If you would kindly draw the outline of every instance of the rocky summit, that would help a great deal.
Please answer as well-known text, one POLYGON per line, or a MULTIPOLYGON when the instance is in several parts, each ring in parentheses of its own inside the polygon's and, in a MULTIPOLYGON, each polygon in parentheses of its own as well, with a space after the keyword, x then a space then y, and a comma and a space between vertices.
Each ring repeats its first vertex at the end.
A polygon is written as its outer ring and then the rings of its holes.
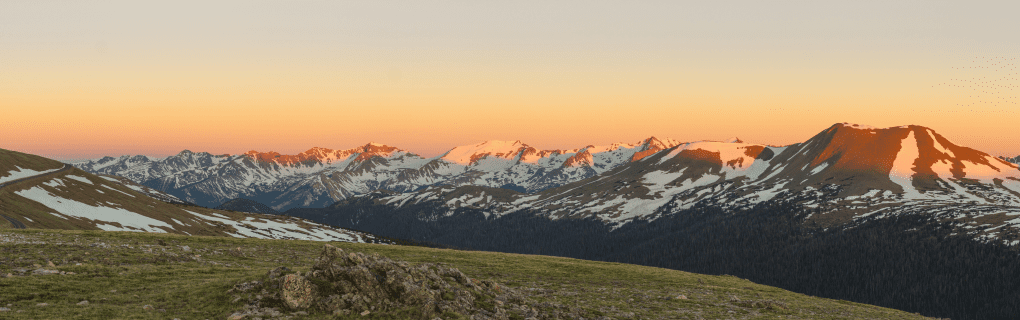
POLYGON ((367 315, 377 313, 411 319, 458 318, 469 317, 473 319, 500 319, 547 318, 526 303, 523 296, 518 291, 492 281, 470 278, 456 268, 432 263, 413 265, 405 261, 397 261, 375 254, 368 255, 358 252, 348 252, 328 244, 323 247, 320 257, 311 270, 303 274, 285 267, 279 267, 269 271, 262 280, 239 283, 230 290, 235 300, 244 299, 250 301, 243 309, 232 314, 231 318, 241 319, 249 317, 285 317, 289 314, 367 315))

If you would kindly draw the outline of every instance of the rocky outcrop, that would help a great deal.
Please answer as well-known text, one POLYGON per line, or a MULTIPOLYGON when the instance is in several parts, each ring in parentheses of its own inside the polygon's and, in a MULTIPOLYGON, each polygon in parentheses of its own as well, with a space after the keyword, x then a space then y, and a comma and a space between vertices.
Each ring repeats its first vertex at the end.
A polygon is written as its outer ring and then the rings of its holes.
POLYGON ((439 264, 427 263, 416 265, 403 261, 397 261, 375 254, 368 255, 356 252, 348 252, 327 244, 323 249, 319 259, 310 271, 304 273, 281 267, 272 270, 260 281, 240 283, 231 290, 236 299, 247 299, 249 303, 244 309, 233 314, 236 318, 272 316, 298 312, 313 314, 354 315, 383 314, 412 319, 456 318, 469 316, 473 319, 503 319, 539 317, 538 313, 524 302, 523 296, 515 290, 491 281, 470 278, 459 270, 439 264))

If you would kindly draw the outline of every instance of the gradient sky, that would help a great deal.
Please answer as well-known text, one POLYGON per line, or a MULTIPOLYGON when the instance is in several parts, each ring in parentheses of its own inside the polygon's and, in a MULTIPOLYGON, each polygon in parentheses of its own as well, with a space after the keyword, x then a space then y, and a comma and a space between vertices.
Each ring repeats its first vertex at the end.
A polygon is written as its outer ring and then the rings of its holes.
POLYGON ((955 143, 998 155, 1020 154, 1020 89, 1013 63, 1020 64, 1020 36, 1016 21, 1020 1, 763 1, 449 1, 70 1, 0 0, 0 147, 60 159, 139 154, 163 156, 185 149, 231 154, 255 150, 294 154, 316 146, 338 149, 379 141, 430 157, 454 146, 489 140, 519 140, 539 148, 576 148, 591 144, 634 142, 652 135, 687 141, 736 137, 755 143, 786 144, 803 141, 834 123, 847 122, 883 127, 913 124, 929 126, 955 143), (988 92, 974 91, 976 83, 998 88, 988 92))

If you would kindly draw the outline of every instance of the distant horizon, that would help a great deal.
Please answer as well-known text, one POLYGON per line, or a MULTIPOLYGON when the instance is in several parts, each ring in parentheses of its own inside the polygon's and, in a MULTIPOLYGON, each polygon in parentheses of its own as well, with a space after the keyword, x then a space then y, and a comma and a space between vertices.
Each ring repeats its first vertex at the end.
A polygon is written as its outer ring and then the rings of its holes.
POLYGON ((1020 117, 1020 38, 1013 13, 1020 12, 1020 2, 989 1, 946 3, 923 1, 782 2, 740 1, 694 3, 656 0, 639 2, 595 1, 546 1, 480 2, 457 0, 438 3, 315 1, 109 1, 85 2, 7 1, 0 6, 0 147, 67 160, 118 154, 168 155, 184 149, 235 154, 253 149, 295 154, 313 146, 342 147, 374 140, 426 155, 485 140, 520 140, 544 149, 570 149, 580 145, 635 141, 652 136, 688 141, 741 137, 753 142, 781 145, 800 142, 833 123, 850 122, 882 127, 915 124, 930 127, 960 145, 996 155, 1020 154, 1020 138, 1015 133, 1020 117))
MULTIPOLYGON (((299 150, 301 151, 288 152, 273 150, 248 149, 242 152, 216 152, 187 148, 160 154, 125 153, 121 154, 102 154, 91 157, 71 158, 65 158, 49 156, 42 154, 38 155, 63 162, 73 162, 94 160, 109 156, 110 157, 136 156, 140 155, 160 159, 180 154, 181 152, 188 151, 195 153, 208 153, 214 155, 226 155, 233 156, 255 151, 260 153, 275 152, 285 155, 296 155, 314 148, 321 148, 333 150, 346 150, 360 147, 373 143, 396 148, 426 158, 436 157, 456 147, 474 145, 490 141, 519 141, 523 144, 541 150, 571 150, 583 148, 589 145, 604 146, 618 143, 629 144, 640 143, 650 138, 654 138, 662 140, 669 139, 677 140, 668 136, 648 136, 634 141, 618 141, 607 143, 590 143, 579 146, 564 148, 547 148, 531 144, 524 140, 518 139, 510 140, 492 139, 480 141, 473 143, 454 145, 440 151, 427 154, 403 147, 399 145, 376 141, 369 141, 347 147, 314 146, 289 150, 299 150)), ((705 141, 725 141, 729 139, 738 138, 744 143, 774 146, 783 146, 803 142, 830 127, 825 127, 799 141, 783 144, 760 142, 748 137, 732 136, 722 139, 712 139, 678 140, 681 143, 705 141)), ((992 156, 1014 157, 1020 155, 1020 150, 1012 154, 998 154, 978 149, 976 150, 985 152, 992 156)), ((958 143, 952 137, 942 135, 960 147, 970 147, 966 145, 958 143)), ((892 128, 896 126, 872 128, 878 129, 892 128)), ((855 124, 865 127, 871 127, 866 124, 855 124)), ((932 128, 936 132, 942 134, 939 130, 932 128)), ((856 123, 841 122, 853 125, 856 123)), ((920 124, 916 125, 926 127, 920 124)), ((24 152, 20 150, 13 151, 24 152)))

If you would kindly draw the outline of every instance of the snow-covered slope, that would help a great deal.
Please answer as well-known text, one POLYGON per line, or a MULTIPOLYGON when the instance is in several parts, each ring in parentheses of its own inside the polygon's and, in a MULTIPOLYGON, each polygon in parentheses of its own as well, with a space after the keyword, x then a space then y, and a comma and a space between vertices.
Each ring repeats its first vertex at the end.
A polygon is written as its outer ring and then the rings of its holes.
MULTIPOLYGON (((0 222, 0 228, 22 227, 33 228, 155 232, 195 235, 209 235, 285 239, 299 239, 327 241, 378 242, 375 237, 364 233, 331 227, 291 217, 250 214, 209 209, 195 206, 168 203, 158 200, 159 193, 106 176, 97 176, 78 169, 62 170, 30 179, 5 185, 0 190, 0 213, 4 214, 0 222)), ((0 149, 0 160, 12 158, 15 166, 24 168, 60 166, 59 162, 0 149)), ((45 172, 50 169, 36 171, 45 172)))
MULTIPOLYGON (((729 209, 744 209, 767 202, 787 202, 812 212, 806 219, 810 222, 828 226, 849 225, 856 221, 906 214, 932 214, 940 218, 959 222, 987 237, 1020 227, 1020 172, 1015 165, 976 150, 956 145, 932 130, 921 126, 907 126, 881 129, 849 124, 836 124, 802 143, 779 147, 743 143, 736 139, 726 142, 705 141, 680 144, 639 158, 601 174, 532 194, 525 194, 466 187, 438 186, 407 193, 378 193, 361 196, 377 204, 397 208, 425 205, 437 216, 451 215, 463 208, 481 211, 485 216, 510 214, 516 212, 536 212, 553 218, 596 217, 616 227, 638 219, 651 220, 689 208, 708 206, 729 209)), ((359 201, 337 202, 335 208, 359 201)))
POLYGON ((174 196, 158 190, 142 185, 123 177, 110 175, 96 175, 108 181, 123 185, 123 186, 161 201, 176 204, 195 205, 194 204, 181 200, 174 196))
POLYGON ((620 143, 607 146, 592 146, 570 150, 539 150, 518 141, 489 141, 474 145, 457 147, 437 157, 425 158, 397 148, 375 143, 344 150, 314 148, 296 155, 252 151, 239 155, 216 155, 183 151, 176 155, 160 159, 138 156, 107 157, 91 161, 72 163, 77 167, 92 173, 122 176, 142 185, 165 192, 185 201, 212 207, 234 198, 247 198, 269 205, 278 211, 296 207, 324 207, 338 200, 380 189, 404 192, 435 185, 503 187, 532 192, 582 180, 679 144, 676 140, 653 138, 629 144, 620 143))

